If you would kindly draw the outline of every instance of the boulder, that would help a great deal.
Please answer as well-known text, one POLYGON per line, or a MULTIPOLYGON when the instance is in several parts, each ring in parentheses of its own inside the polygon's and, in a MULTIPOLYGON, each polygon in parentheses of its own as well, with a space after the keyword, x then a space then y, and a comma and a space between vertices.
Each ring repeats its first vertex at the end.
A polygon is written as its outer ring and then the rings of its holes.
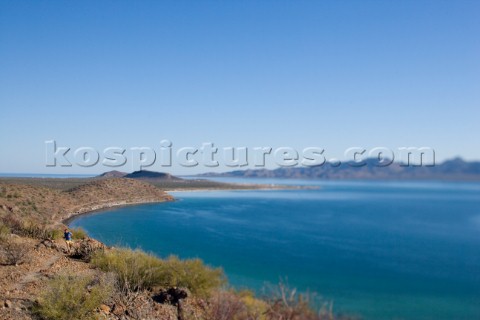
POLYGON ((82 240, 78 242, 75 242, 73 248, 73 252, 71 255, 72 258, 80 259, 89 262, 92 256, 96 251, 103 250, 107 247, 102 243, 98 241, 93 239, 88 238, 82 240))

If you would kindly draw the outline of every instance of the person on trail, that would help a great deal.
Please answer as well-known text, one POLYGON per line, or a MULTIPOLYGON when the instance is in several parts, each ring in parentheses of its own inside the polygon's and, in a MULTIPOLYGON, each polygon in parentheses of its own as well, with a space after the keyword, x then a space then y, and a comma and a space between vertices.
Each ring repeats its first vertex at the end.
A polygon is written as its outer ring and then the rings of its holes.
POLYGON ((68 228, 65 228, 64 233, 64 238, 66 242, 67 250, 70 253, 72 246, 72 238, 73 234, 70 232, 68 228))

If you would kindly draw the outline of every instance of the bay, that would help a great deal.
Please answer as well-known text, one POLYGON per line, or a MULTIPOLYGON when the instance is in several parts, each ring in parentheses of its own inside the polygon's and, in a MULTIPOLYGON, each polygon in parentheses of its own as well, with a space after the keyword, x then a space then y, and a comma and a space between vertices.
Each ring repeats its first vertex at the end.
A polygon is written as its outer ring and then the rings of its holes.
MULTIPOLYGON (((123 207, 80 217, 72 222, 72 227, 82 227, 92 236, 110 245, 140 248, 162 257, 174 254, 184 258, 200 257, 209 265, 223 267, 232 285, 237 288, 250 288, 261 294, 269 287, 283 280, 302 291, 318 292, 324 300, 333 302, 334 311, 361 316, 366 319, 480 319, 480 183, 340 181, 326 182, 276 179, 272 180, 253 180, 259 183, 315 185, 320 189, 180 192, 171 193, 179 200, 174 202, 123 207)), ((219 179, 223 181, 246 182, 238 179, 219 179)))

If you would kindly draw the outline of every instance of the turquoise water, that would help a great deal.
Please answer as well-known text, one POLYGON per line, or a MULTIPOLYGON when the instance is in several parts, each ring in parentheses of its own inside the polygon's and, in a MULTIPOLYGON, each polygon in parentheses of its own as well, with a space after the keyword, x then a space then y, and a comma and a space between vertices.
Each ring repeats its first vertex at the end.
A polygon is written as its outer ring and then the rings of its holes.
POLYGON ((278 283, 280 278, 288 278, 289 284, 303 290, 315 291, 333 302, 335 311, 359 315, 366 319, 480 319, 480 184, 469 183, 363 182, 337 182, 287 181, 296 184, 319 184, 319 190, 235 191, 173 193, 178 201, 171 203, 152 204, 120 208, 78 218, 71 225, 84 227, 92 236, 112 245, 121 244, 140 248, 164 256, 175 254, 181 257, 200 257, 210 265, 223 267, 232 284, 237 287, 250 287, 260 291, 268 283, 278 283))

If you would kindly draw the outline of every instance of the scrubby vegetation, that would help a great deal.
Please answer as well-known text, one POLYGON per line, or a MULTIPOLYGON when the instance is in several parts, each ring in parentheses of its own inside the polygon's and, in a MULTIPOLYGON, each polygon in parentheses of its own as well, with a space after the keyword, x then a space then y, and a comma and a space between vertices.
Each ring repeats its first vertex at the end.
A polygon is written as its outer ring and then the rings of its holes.
POLYGON ((97 252, 92 259, 92 264, 105 271, 115 273, 122 285, 130 287, 134 290, 149 289, 157 287, 184 287, 189 289, 192 294, 201 297, 205 297, 209 295, 213 289, 217 289, 225 283, 225 278, 221 269, 214 269, 204 265, 202 261, 198 259, 181 260, 173 256, 166 259, 161 259, 146 253, 139 250, 121 249, 114 249, 112 250, 97 252))
POLYGON ((40 296, 35 311, 38 315, 45 319, 52 320, 77 319, 95 319, 93 312, 103 302, 110 298, 113 292, 113 283, 107 276, 100 278, 85 276, 64 275, 56 277, 48 282, 47 289, 40 296))
POLYGON ((73 235, 73 239, 76 240, 85 239, 87 238, 87 234, 85 230, 80 227, 72 229, 71 230, 71 231, 73 235))
POLYGON ((265 314, 268 309, 268 306, 266 302, 256 298, 252 293, 241 292, 239 293, 232 291, 218 291, 209 299, 204 309, 202 316, 202 320, 228 320, 232 319, 239 320, 267 320, 265 314))
POLYGON ((321 303, 320 301, 314 301, 316 297, 314 294, 299 293, 295 288, 290 288, 286 283, 282 281, 270 293, 266 299, 268 302, 268 307, 265 313, 266 319, 271 320, 281 319, 290 320, 331 320, 336 319, 333 314, 331 303, 323 303, 318 310, 313 309, 311 305, 317 305, 321 303))
POLYGON ((23 244, 18 242, 13 239, 5 239, 0 242, 0 263, 7 265, 13 265, 17 266, 26 262, 28 258, 28 248, 23 244))
POLYGON ((1 242, 7 239, 9 236, 11 232, 9 227, 2 222, 0 220, 0 242, 1 242))
POLYGON ((20 218, 12 214, 10 214, 3 217, 2 224, 9 229, 11 233, 21 236, 37 239, 59 239, 62 235, 61 230, 57 228, 52 228, 51 225, 45 222, 39 222, 34 219, 24 218, 20 218))
POLYGON ((22 264, 27 261, 28 253, 28 248, 24 245, 15 239, 11 237, 11 231, 9 227, 0 221, 0 264, 7 265, 14 265, 16 266, 22 264))
POLYGON ((96 252, 91 261, 93 265, 106 272, 110 272, 116 275, 117 281, 117 300, 123 305, 127 305, 137 297, 136 293, 146 290, 157 290, 161 288, 186 288, 193 298, 203 299, 199 306, 200 311, 191 314, 187 311, 182 310, 175 297, 165 298, 169 295, 160 295, 162 303, 167 302, 179 306, 179 319, 212 320, 335 320, 330 304, 325 304, 318 310, 312 308, 311 296, 299 294, 295 289, 291 289, 282 282, 263 299, 257 298, 252 292, 246 291, 237 292, 225 289, 226 280, 221 269, 213 269, 204 265, 199 259, 181 260, 176 257, 161 259, 139 250, 123 249, 114 249, 96 252))
POLYGON ((199 259, 194 259, 180 260, 178 257, 172 256, 163 261, 165 271, 164 276, 168 279, 170 279, 170 284, 169 286, 182 287, 188 288, 192 294, 201 297, 206 297, 215 289, 217 289, 227 282, 222 269, 218 268, 214 269, 204 265, 204 263, 199 259))

